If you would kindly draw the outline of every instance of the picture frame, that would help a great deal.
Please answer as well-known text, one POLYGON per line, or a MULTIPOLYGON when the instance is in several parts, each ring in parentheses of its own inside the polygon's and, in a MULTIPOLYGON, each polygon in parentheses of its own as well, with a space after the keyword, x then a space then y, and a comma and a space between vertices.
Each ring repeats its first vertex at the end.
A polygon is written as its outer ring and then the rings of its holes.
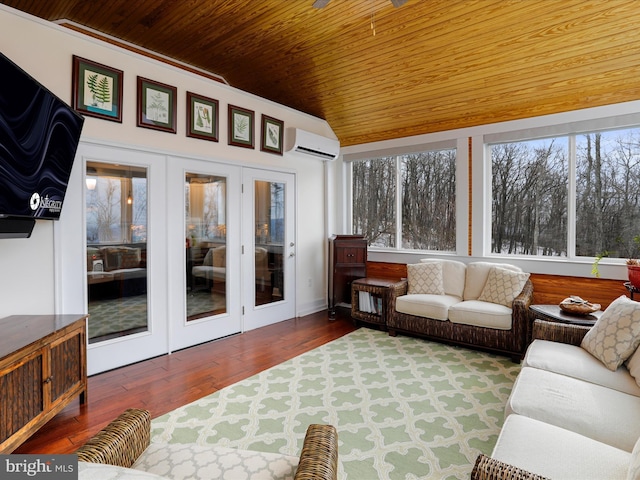
POLYGON ((177 88, 166 84, 138 76, 137 81, 137 127, 153 129, 171 133, 176 133, 176 118, 177 88))
POLYGON ((187 91, 187 136, 200 139, 218 142, 218 118, 219 104, 218 100, 210 98, 187 91))
POLYGON ((269 116, 262 114, 261 123, 261 151, 281 155, 283 154, 284 122, 269 116))
POLYGON ((72 108, 83 115, 122 123, 122 113, 123 71, 83 58, 73 54, 72 61, 72 108))
POLYGON ((254 111, 232 105, 228 105, 228 144, 236 146, 254 149, 254 111))

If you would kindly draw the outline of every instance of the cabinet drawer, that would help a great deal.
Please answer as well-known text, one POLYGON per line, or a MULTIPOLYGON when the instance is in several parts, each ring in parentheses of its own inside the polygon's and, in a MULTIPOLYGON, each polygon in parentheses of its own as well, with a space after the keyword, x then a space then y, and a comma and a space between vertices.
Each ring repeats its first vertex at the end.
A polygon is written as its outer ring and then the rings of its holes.
POLYGON ((360 248, 344 247, 336 250, 336 263, 365 263, 365 258, 366 250, 360 248))

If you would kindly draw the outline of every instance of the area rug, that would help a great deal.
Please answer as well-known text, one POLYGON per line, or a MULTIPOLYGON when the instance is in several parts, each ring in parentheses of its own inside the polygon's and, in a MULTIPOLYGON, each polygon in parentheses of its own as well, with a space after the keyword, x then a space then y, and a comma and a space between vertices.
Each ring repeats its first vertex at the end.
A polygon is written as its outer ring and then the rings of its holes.
POLYGON ((194 443, 299 456, 307 425, 314 423, 328 423, 336 426, 339 438, 339 478, 352 480, 399 479, 468 479, 478 453, 491 454, 503 421, 504 407, 520 367, 507 358, 403 336, 391 337, 385 332, 363 328, 173 411, 152 421, 152 442, 194 443))

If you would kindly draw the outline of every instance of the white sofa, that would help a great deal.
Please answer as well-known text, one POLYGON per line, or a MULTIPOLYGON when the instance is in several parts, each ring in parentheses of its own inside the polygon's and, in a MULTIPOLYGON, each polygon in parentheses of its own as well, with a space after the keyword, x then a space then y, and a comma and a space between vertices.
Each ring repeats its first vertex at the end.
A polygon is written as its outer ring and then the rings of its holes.
POLYGON ((636 480, 640 478, 640 349, 640 303, 621 297, 604 312, 603 319, 616 304, 625 303, 634 324, 627 331, 609 328, 607 333, 597 338, 596 331, 607 332, 602 324, 594 326, 588 341, 584 337, 590 328, 536 320, 533 330, 534 340, 527 351, 521 372, 516 380, 505 410, 505 421, 491 457, 479 456, 472 478, 478 480, 493 478, 539 478, 589 480, 623 479, 636 480), (607 348, 615 343, 627 342, 630 347, 619 359, 628 355, 630 350, 634 350, 624 363, 615 369, 616 363, 604 363, 597 350, 602 347, 607 348), (595 356, 589 342, 597 347, 595 356), (500 476, 508 471, 511 476, 500 476))
POLYGON ((398 295, 393 301, 387 327, 391 336, 399 333, 419 335, 435 340, 495 351, 510 356, 519 362, 524 352, 529 330, 528 308, 532 300, 533 288, 528 275, 514 265, 483 262, 474 262, 467 264, 454 260, 440 259, 423 259, 420 263, 407 265, 408 279, 407 293, 398 295))

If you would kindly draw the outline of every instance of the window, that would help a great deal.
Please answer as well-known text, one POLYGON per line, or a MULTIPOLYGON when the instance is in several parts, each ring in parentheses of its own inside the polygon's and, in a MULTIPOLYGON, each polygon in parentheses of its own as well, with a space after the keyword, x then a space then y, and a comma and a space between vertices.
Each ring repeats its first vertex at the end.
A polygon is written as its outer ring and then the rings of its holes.
POLYGON ((621 240, 631 239, 640 232, 632 230, 640 224, 640 128, 561 136, 549 139, 495 144, 490 146, 492 175, 491 252, 501 254, 541 256, 594 256, 608 250, 609 256, 618 258, 628 256, 627 246, 621 240))
POLYGON ((576 143, 576 255, 593 256, 605 251, 613 258, 624 258, 631 255, 633 248, 633 237, 640 234, 640 128, 608 132, 577 136, 576 143))
POLYGON ((388 157, 354 161, 352 178, 353 218, 352 231, 366 236, 371 247, 394 248, 438 251, 455 251, 456 240, 455 187, 456 149, 443 149, 388 157))
POLYGON ((353 167, 353 233, 365 235, 370 246, 393 248, 396 246, 396 187, 397 183, 396 176, 396 159, 390 157, 354 162, 353 167))

